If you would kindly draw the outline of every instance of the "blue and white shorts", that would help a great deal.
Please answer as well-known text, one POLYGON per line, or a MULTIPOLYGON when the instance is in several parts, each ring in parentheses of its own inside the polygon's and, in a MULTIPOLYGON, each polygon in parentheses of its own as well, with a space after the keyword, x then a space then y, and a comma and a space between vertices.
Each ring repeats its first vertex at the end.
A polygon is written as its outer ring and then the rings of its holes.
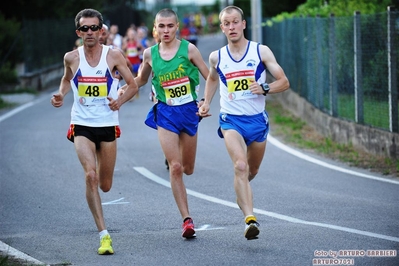
POLYGON ((241 135, 242 135, 247 146, 248 146, 254 141, 258 142, 262 142, 266 140, 269 132, 269 124, 268 115, 266 111, 263 112, 256 115, 246 116, 248 115, 233 115, 224 113, 220 113, 219 120, 220 126, 218 130, 218 135, 222 138, 224 138, 221 129, 226 130, 232 129, 237 131, 241 135))

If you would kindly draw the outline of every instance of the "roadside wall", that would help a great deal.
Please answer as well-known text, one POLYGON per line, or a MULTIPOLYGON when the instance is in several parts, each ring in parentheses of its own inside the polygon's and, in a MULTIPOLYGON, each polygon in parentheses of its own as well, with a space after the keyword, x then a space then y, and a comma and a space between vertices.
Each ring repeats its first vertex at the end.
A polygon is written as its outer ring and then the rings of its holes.
POLYGON ((376 155, 385 156, 395 159, 399 159, 399 134, 395 133, 389 132, 368 126, 360 125, 353 122, 347 121, 333 117, 320 111, 296 93, 290 89, 282 93, 269 95, 270 99, 276 99, 287 109, 307 123, 325 137, 331 138, 335 142, 343 144, 351 144, 365 151, 376 155))
POLYGON ((63 64, 59 65, 55 65, 47 68, 38 72, 32 73, 27 73, 19 76, 20 82, 21 87, 31 88, 35 90, 40 91, 46 90, 55 85, 60 83, 60 80, 63 75, 63 64))

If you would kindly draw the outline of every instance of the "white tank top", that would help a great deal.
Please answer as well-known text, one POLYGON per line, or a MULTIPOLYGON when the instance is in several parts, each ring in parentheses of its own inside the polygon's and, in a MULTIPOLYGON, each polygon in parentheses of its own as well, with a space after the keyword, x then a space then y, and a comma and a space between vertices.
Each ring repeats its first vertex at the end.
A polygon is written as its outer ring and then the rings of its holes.
POLYGON ((72 80, 70 81, 74 96, 74 101, 71 112, 71 124, 75 124, 94 127, 101 127, 119 125, 118 111, 113 111, 109 108, 107 96, 109 96, 114 99, 118 97, 117 92, 119 80, 114 78, 113 77, 106 60, 107 54, 110 48, 103 45, 101 57, 97 66, 93 67, 89 65, 85 57, 83 46, 78 47, 80 62, 78 68, 72 80))
POLYGON ((265 108, 265 96, 261 94, 252 94, 249 89, 249 84, 252 82, 256 82, 260 84, 266 82, 266 67, 261 60, 259 52, 259 43, 249 41, 245 55, 238 61, 234 60, 231 56, 227 45, 223 47, 219 50, 219 62, 216 68, 219 75, 220 87, 220 96, 221 113, 226 113, 236 115, 254 115, 264 112, 265 108))

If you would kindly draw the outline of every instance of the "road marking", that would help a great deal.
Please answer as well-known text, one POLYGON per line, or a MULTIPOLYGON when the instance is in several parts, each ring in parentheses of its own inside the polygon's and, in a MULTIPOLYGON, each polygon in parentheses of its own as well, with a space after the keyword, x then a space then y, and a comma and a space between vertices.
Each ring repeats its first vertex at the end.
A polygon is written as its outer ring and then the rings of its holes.
POLYGON ((2 122, 2 121, 7 119, 8 118, 33 105, 34 105, 35 102, 30 102, 25 104, 24 104, 14 109, 9 112, 5 113, 4 115, 0 116, 0 122, 2 122))
POLYGON ((198 228, 195 228, 196 231, 200 231, 215 230, 220 230, 225 228, 223 227, 211 227, 211 225, 207 224, 205 224, 198 228))
POLYGON ((26 109, 38 103, 44 101, 42 100, 50 99, 53 94, 56 93, 56 92, 49 94, 46 96, 42 96, 36 99, 29 102, 23 104, 0 116, 0 122, 1 122, 26 109))
POLYGON ((276 139, 270 135, 268 135, 268 142, 280 149, 285 151, 304 160, 314 163, 318 165, 338 171, 353 175, 383 182, 385 182, 394 184, 399 185, 399 181, 394 180, 386 178, 382 178, 371 175, 365 174, 333 165, 314 158, 287 146, 276 139))
MULTIPOLYGON (((260 214, 281 220, 293 223, 316 226, 355 234, 372 237, 395 242, 399 242, 399 238, 375 233, 361 230, 355 229, 323 223, 307 221, 284 215, 255 208, 253 209, 254 213, 260 214)), ((186 189, 188 195, 203 199, 211 202, 219 204, 238 209, 239 208, 237 204, 204 194, 188 189, 186 189)), ((157 183, 167 187, 171 188, 170 182, 169 182, 158 176, 154 174, 147 169, 143 167, 134 167, 134 171, 135 170, 145 177, 157 183)))
POLYGON ((107 202, 102 203, 102 205, 111 205, 122 204, 126 204, 130 203, 128 202, 121 201, 125 198, 121 198, 119 199, 107 202))

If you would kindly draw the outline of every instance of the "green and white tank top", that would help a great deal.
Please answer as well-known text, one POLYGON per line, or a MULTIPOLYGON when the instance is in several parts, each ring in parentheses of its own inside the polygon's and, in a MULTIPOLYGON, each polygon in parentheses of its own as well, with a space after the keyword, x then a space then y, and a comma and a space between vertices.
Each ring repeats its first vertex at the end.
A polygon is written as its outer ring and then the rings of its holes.
POLYGON ((189 42, 185 40, 181 40, 180 46, 177 52, 173 58, 169 60, 162 59, 159 53, 159 43, 151 48, 153 76, 152 80, 152 84, 155 89, 155 95, 157 99, 171 106, 176 106, 188 103, 196 100, 199 88, 199 69, 188 59, 188 48, 189 42))

